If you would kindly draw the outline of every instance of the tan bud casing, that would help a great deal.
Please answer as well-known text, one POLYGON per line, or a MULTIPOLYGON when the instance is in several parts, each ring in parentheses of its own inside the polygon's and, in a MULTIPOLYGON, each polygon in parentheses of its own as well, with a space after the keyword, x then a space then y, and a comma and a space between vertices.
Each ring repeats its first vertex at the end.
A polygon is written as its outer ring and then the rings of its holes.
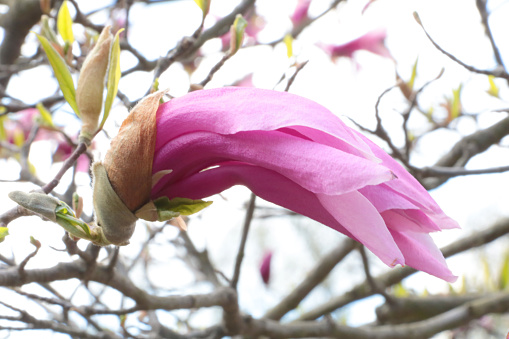
POLYGON ((95 162, 92 167, 93 178, 94 182, 93 195, 93 201, 97 225, 101 227, 104 235, 109 242, 116 245, 126 245, 133 234, 137 218, 125 205, 113 189, 111 185, 105 168, 101 162, 95 162))
POLYGON ((91 140, 96 132, 98 125, 99 117, 102 110, 105 78, 109 62, 109 58, 111 46, 113 40, 113 36, 110 32, 110 26, 106 26, 102 31, 95 46, 87 56, 81 69, 76 92, 76 102, 81 115, 82 123, 82 130, 81 135, 91 140))
POLYGON ((135 222, 137 218, 133 213, 150 201, 150 194, 152 186, 152 166, 156 137, 156 115, 160 100, 166 91, 160 91, 147 96, 136 105, 124 121, 117 136, 112 140, 110 148, 105 157, 103 162, 97 162, 93 164, 92 170, 94 177, 94 208, 98 224, 103 228, 104 235, 112 244, 123 245, 127 244, 134 231, 135 222))

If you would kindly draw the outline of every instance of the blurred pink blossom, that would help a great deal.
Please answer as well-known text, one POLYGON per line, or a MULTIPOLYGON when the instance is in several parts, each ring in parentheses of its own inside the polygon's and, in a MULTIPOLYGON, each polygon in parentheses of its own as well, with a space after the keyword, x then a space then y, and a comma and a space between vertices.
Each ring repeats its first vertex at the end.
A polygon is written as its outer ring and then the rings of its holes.
MULTIPOLYGON (((37 120, 40 115, 38 109, 34 108, 29 108, 15 113, 14 118, 5 121, 4 126, 6 134, 6 140, 8 143, 15 144, 16 142, 17 135, 21 135, 24 141, 27 139, 37 120)), ((72 147, 68 143, 59 133, 52 129, 41 125, 35 137, 34 141, 49 140, 53 140, 57 142, 57 147, 55 152, 53 155, 53 161, 58 162, 63 161, 71 155, 73 151, 72 147)), ((90 165, 90 161, 87 156, 83 155, 77 160, 77 171, 88 172, 90 165)))
POLYGON ((263 281, 267 286, 268 284, 270 279, 272 255, 273 255, 272 251, 267 251, 264 255, 261 263, 259 271, 263 281))
POLYGON ((233 86, 246 87, 254 87, 252 79, 253 77, 253 73, 251 73, 240 79, 233 84, 233 86))
POLYGON ((311 2, 311 0, 299 0, 296 7, 294 12, 290 18, 292 22, 294 27, 297 26, 305 20, 309 18, 308 16, 308 12, 311 2))
MULTIPOLYGON (((71 156, 74 150, 70 144, 62 138, 59 138, 56 150, 53 154, 53 162, 60 162, 64 161, 71 156)), ((76 171, 81 172, 88 173, 90 166, 90 160, 84 153, 76 160, 76 171)))
POLYGON ((320 47, 326 51, 333 59, 340 57, 344 57, 353 58, 354 53, 360 50, 365 50, 383 57, 393 59, 389 51, 385 45, 386 33, 385 29, 376 29, 346 43, 338 45, 320 45, 320 47))
POLYGON ((262 198, 318 221, 362 243, 391 268, 398 264, 410 266, 451 282, 457 279, 449 270, 442 254, 428 233, 459 227, 457 223, 445 215, 428 193, 403 167, 367 138, 350 128, 324 107, 312 101, 289 93, 241 87, 231 87, 196 91, 158 106, 156 126, 157 130, 152 173, 172 169, 151 189, 152 200, 160 197, 200 199, 208 197, 235 185, 243 185, 262 198))
MULTIPOLYGON (((6 134, 6 140, 8 143, 15 144, 15 137, 17 134, 23 136, 23 140, 27 139, 31 131, 36 123, 36 121, 39 116, 39 111, 35 108, 29 108, 18 112, 11 115, 12 118, 7 119, 4 123, 4 126, 6 134)), ((47 140, 53 138, 53 131, 47 129, 42 126, 38 131, 34 140, 47 140)))
MULTIPOLYGON (((126 29, 127 21, 127 16, 126 9, 124 8, 114 8, 111 13, 111 19, 113 24, 112 27, 112 33, 115 34, 121 29, 126 29)), ((119 34, 121 37, 125 37, 125 32, 123 32, 119 34)))

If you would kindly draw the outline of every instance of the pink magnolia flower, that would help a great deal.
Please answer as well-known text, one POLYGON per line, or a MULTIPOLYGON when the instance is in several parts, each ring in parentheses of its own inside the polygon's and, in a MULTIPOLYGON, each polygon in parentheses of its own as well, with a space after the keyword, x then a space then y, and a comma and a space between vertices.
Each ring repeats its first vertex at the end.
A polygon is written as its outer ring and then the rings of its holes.
POLYGON ((259 271, 263 281, 267 286, 268 284, 270 279, 271 267, 271 262, 273 254, 272 251, 267 251, 264 255, 261 263, 259 271))
MULTIPOLYGON (((125 29, 127 24, 127 13, 126 9, 122 8, 114 8, 111 12, 112 28, 111 30, 113 34, 115 34, 121 29, 125 29)), ((125 32, 123 32, 119 34, 121 37, 125 37, 125 32)))
POLYGON ((363 15, 366 11, 376 0, 369 0, 363 8, 361 12, 362 12, 363 15))
MULTIPOLYGON (((23 138, 22 141, 26 141, 40 114, 37 108, 30 108, 16 113, 13 119, 7 120, 5 123, 6 141, 14 145, 20 141, 16 138, 23 138)), ((53 155, 53 162, 65 161, 73 152, 72 148, 63 137, 50 127, 40 126, 34 141, 49 140, 55 140, 57 143, 57 147, 53 155)), ((81 155, 77 161, 77 171, 88 172, 90 167, 90 159, 85 155, 81 155)))
POLYGON ((324 107, 312 101, 292 94, 252 88, 233 87, 193 92, 159 106, 156 119, 157 130, 152 168, 152 174, 171 169, 151 190, 151 199, 162 197, 200 199, 208 197, 235 185, 244 185, 262 198, 318 221, 362 243, 389 266, 408 265, 451 282, 456 279, 447 266, 444 258, 428 233, 458 227, 457 223, 445 215, 428 193, 403 167, 367 138, 349 127, 324 107))
MULTIPOLYGON (((38 109, 34 108, 29 108, 13 114, 13 118, 5 121, 4 126, 5 131, 6 135, 6 141, 12 144, 15 144, 17 140, 14 139, 20 138, 24 141, 27 139, 32 129, 36 123, 36 120, 39 115, 38 109)), ((47 140, 53 138, 54 134, 53 131, 47 129, 41 126, 36 135, 35 140, 47 140)))
POLYGON ((18 112, 14 115, 14 119, 6 120, 4 126, 6 134, 7 142, 14 144, 14 139, 15 134, 22 134, 24 137, 24 141, 28 137, 30 132, 34 125, 35 119, 38 114, 38 110, 34 108, 30 108, 18 112))
POLYGON ((365 50, 383 57, 392 58, 391 54, 385 45, 386 33, 385 29, 376 29, 346 43, 339 45, 320 45, 320 47, 326 51, 333 58, 344 57, 353 58, 353 54, 357 51, 361 50, 365 50))
POLYGON ((294 12, 290 18, 292 22, 294 27, 299 25, 300 23, 309 18, 308 16, 308 12, 311 2, 311 0, 299 0, 296 7, 294 12))
MULTIPOLYGON (((57 147, 53 155, 53 162, 59 162, 64 161, 71 156, 74 150, 70 144, 62 138, 58 138, 58 142, 57 147)), ((76 170, 79 172, 83 172, 88 173, 90 166, 90 161, 88 157, 83 153, 76 161, 76 170)))
POLYGON ((253 73, 249 73, 249 74, 238 80, 234 83, 233 82, 232 86, 247 87, 254 87, 253 82, 253 73))

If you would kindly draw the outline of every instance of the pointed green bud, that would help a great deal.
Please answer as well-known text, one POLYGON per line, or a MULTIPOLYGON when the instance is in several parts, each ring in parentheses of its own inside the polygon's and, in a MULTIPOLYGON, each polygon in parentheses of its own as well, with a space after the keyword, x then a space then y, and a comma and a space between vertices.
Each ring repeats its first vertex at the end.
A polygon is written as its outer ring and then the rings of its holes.
POLYGON ((96 44, 84 61, 80 74, 76 91, 76 101, 83 122, 80 137, 89 144, 99 126, 99 118, 103 104, 103 93, 105 85, 105 77, 109 62, 110 49, 113 40, 113 36, 110 32, 110 26, 106 26, 103 30, 96 44))
POLYGON ((56 218, 55 209, 61 203, 57 199, 52 197, 45 194, 33 192, 29 193, 21 191, 13 191, 8 194, 9 198, 17 203, 21 206, 25 208, 41 215, 52 221, 57 222, 56 218))
POLYGON ((230 49, 229 54, 233 55, 239 50, 242 45, 244 38, 244 33, 247 26, 247 21, 241 16, 243 15, 238 14, 233 24, 230 29, 231 38, 230 45, 230 49))

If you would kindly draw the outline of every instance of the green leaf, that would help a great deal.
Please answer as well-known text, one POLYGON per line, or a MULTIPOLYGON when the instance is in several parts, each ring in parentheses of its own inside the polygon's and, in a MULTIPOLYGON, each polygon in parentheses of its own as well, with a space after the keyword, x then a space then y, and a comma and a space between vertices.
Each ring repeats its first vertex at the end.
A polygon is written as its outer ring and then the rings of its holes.
POLYGON ((496 288, 494 284, 495 283, 492 275, 490 266, 490 262, 487 256, 482 254, 481 259, 481 263, 483 270, 483 286, 486 292, 487 291, 492 291, 496 290, 496 288))
POLYGON ((14 132, 13 137, 13 141, 16 146, 21 147, 24 145, 25 141, 25 135, 23 131, 19 129, 15 129, 14 132))
POLYGON ((231 28, 230 54, 233 55, 239 50, 243 42, 245 29, 247 25, 247 21, 241 16, 243 15, 238 14, 231 28))
POLYGON ((194 0, 195 2, 199 7, 202 10, 203 16, 204 19, 207 14, 208 14, 210 6, 210 0, 194 0))
POLYGON ((72 207, 75 212, 75 216, 79 219, 81 215, 83 210, 83 199, 76 193, 78 192, 74 192, 72 198, 72 207))
POLYGON ((401 282, 392 287, 394 296, 398 298, 407 297, 410 295, 409 291, 403 286, 401 282))
POLYGON ((153 83, 151 87, 151 93, 157 92, 159 89, 159 77, 155 78, 153 83))
POLYGON ((0 227, 0 243, 4 241, 6 236, 9 235, 8 228, 6 227, 0 227))
POLYGON ((46 15, 42 15, 41 20, 40 27, 41 25, 41 35, 45 37, 52 43, 60 45, 57 38, 56 34, 52 28, 49 23, 49 17, 46 15))
POLYGON ((72 28, 73 21, 70 14, 68 6, 68 0, 64 0, 59 10, 57 18, 57 28, 65 43, 69 45, 72 45, 74 41, 74 37, 73 33, 72 28))
POLYGON ((495 83, 494 80, 494 76, 490 75, 489 74, 488 79, 490 87, 487 91, 488 94, 494 97, 499 98, 499 89, 495 83))
POLYGON ((460 96, 462 88, 462 84, 460 84, 458 88, 454 90, 453 91, 453 96, 452 98, 450 112, 451 116, 450 117, 450 121, 454 120, 455 119, 460 116, 461 110, 461 105, 460 96))
POLYGON ((110 55, 108 74, 107 86, 107 95, 105 100, 103 117, 96 133, 100 131, 103 127, 109 115, 113 102, 113 101, 117 94, 118 90, 118 84, 121 77, 120 62, 119 64, 120 54, 119 34, 124 30, 120 29, 116 34, 111 48, 110 55))
POLYGON ((507 289, 509 285, 509 252, 506 252, 504 258, 501 268, 500 272, 499 283, 499 289, 502 290, 507 289))
POLYGON ((294 40, 291 34, 286 34, 283 40, 287 49, 287 54, 288 58, 291 58, 293 55, 293 40, 294 40))
POLYGON ((414 86, 416 77, 417 75, 417 70, 418 58, 417 58, 412 68, 412 71, 411 76, 407 84, 408 84, 409 89, 413 91, 414 86))
POLYGON ((163 221, 171 219, 180 215, 191 215, 198 212, 212 204, 213 203, 201 200, 194 200, 186 198, 174 198, 170 200, 168 197, 162 197, 154 200, 154 205, 156 206, 159 218, 159 221, 163 221))
POLYGON ((65 214, 60 212, 56 212, 57 223, 63 227, 67 231, 71 234, 80 238, 91 239, 91 234, 89 226, 84 222, 76 218, 69 214, 65 214), (78 226, 79 228, 75 227, 78 226))
POLYGON ((38 34, 36 34, 45 52, 52 67, 60 87, 65 99, 74 111, 78 117, 81 117, 79 110, 76 103, 76 96, 74 84, 71 74, 65 62, 58 52, 56 51, 46 38, 38 34))
POLYGON ((434 108, 432 107, 431 106, 425 114, 426 118, 427 116, 428 122, 433 123, 433 118, 434 108))
POLYGON ((0 141, 4 141, 7 140, 7 134, 4 126, 4 122, 7 118, 7 116, 0 116, 0 141))
POLYGON ((49 127, 54 127, 54 122, 53 124, 51 113, 44 107, 42 103, 38 103, 36 106, 41 116, 42 120, 42 125, 51 126, 49 127))

